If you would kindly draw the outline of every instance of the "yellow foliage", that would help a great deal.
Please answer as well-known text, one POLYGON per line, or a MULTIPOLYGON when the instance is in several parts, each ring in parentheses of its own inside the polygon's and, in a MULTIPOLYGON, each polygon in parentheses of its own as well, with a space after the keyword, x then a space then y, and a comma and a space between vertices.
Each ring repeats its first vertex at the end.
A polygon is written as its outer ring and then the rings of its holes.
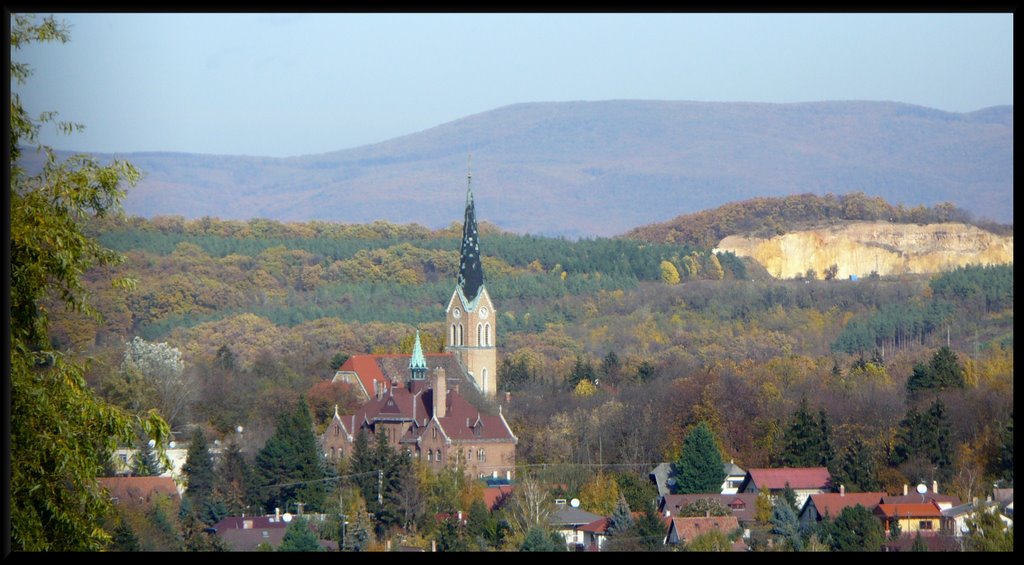
POLYGON ((620 496, 620 492, 615 479, 599 471, 590 481, 583 485, 580 491, 581 508, 589 512, 604 516, 608 516, 613 513, 620 496))
POLYGON ((673 285, 679 284, 680 280, 680 276, 676 267, 671 262, 664 260, 660 262, 661 278, 666 284, 673 285))
POLYGON ((577 396, 584 397, 590 396, 597 392, 597 388, 591 381, 587 379, 583 379, 578 383, 574 389, 573 394, 577 396))

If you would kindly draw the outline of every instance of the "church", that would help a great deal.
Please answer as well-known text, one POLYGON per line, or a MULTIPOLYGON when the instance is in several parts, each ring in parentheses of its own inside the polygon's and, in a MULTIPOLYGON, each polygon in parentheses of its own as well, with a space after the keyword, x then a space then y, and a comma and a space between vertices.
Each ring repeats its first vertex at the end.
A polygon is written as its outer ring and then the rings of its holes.
POLYGON ((445 353, 424 355, 418 331, 411 355, 353 355, 336 372, 334 382, 350 383, 365 401, 355 414, 341 415, 337 413, 320 440, 328 461, 350 456, 358 430, 364 429, 371 438, 381 432, 395 449, 422 461, 435 470, 454 465, 471 477, 512 479, 514 474, 516 437, 499 409, 497 415, 484 414, 459 391, 468 387, 467 394, 493 400, 497 392, 497 318, 493 303, 485 285, 471 182, 471 175, 467 175, 467 190, 459 272, 454 290, 446 306, 445 353))

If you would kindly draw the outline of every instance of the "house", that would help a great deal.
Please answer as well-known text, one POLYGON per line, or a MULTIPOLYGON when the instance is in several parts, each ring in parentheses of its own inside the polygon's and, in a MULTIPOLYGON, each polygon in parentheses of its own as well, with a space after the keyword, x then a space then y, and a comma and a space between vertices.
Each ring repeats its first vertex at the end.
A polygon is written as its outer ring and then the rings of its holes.
POLYGON ((276 549, 283 540, 288 523, 279 515, 270 515, 272 516, 226 517, 212 527, 216 534, 234 551, 255 551, 262 542, 276 549))
POLYGON ((564 537, 568 546, 577 550, 584 550, 587 542, 583 528, 603 518, 603 517, 570 505, 566 505, 564 500, 556 501, 557 508, 549 517, 549 524, 560 534, 564 537))
POLYGON ((332 461, 351 456, 357 434, 362 430, 372 438, 382 433, 392 447, 424 462, 431 468, 458 467, 471 477, 512 480, 514 471, 516 438, 498 405, 497 415, 482 412, 472 398, 494 399, 497 388, 496 352, 497 342, 497 314, 484 282, 472 189, 468 182, 459 275, 446 309, 446 353, 424 355, 418 331, 411 355, 353 355, 335 372, 335 381, 353 384, 366 401, 355 413, 343 415, 337 412, 320 439, 325 456, 332 461))
POLYGON ((926 503, 879 504, 872 513, 881 520, 886 536, 890 535, 892 525, 897 522, 902 535, 912 535, 919 532, 924 536, 928 536, 938 534, 941 526, 942 511, 934 500, 926 503))
POLYGON ((917 488, 922 492, 909 493, 909 485, 903 484, 903 495, 888 495, 884 497, 882 502, 888 504, 923 503, 933 501, 943 510, 962 504, 960 500, 957 496, 942 494, 938 492, 938 485, 937 481, 932 481, 931 491, 926 491, 922 485, 917 488))
POLYGON ((765 490, 772 496, 780 496, 788 485, 795 492, 797 508, 801 508, 809 496, 815 494, 822 494, 831 490, 831 476, 826 467, 813 467, 809 468, 772 468, 750 469, 739 488, 739 493, 758 493, 765 490))
POLYGON ((753 493, 723 494, 711 494, 669 495, 662 497, 659 506, 659 512, 662 516, 671 517, 678 516, 682 508, 699 500, 706 499, 716 501, 731 511, 732 516, 736 518, 739 526, 744 529, 744 537, 749 538, 751 526, 756 522, 756 503, 757 495, 753 493))
MULTIPOLYGON (((649 478, 657 488, 659 496, 670 495, 675 484, 675 478, 672 469, 672 463, 663 462, 657 465, 649 474, 649 478)), ((732 460, 723 464, 723 468, 725 475, 721 490, 721 494, 737 494, 740 485, 746 476, 746 472, 741 468, 736 465, 732 460)))
POLYGON ((943 534, 960 538, 968 532, 967 520, 974 518, 978 512, 983 512, 997 513, 1004 524, 1008 528, 1013 526, 1013 519, 1000 512, 1000 506, 998 502, 990 500, 982 501, 976 499, 971 502, 941 510, 941 530, 943 534))
POLYGON ((97 479, 101 487, 107 491, 115 505, 124 504, 141 504, 146 505, 150 504, 155 496, 162 495, 167 497, 176 504, 180 504, 181 498, 177 484, 168 476, 152 476, 148 477, 101 477, 97 479))
POLYGON ((799 516, 801 526, 805 527, 812 526, 820 522, 827 516, 833 520, 839 516, 845 508, 860 505, 873 512, 887 494, 883 492, 847 493, 842 485, 839 493, 826 493, 810 495, 801 509, 799 516))
POLYGON ((602 517, 590 523, 582 526, 578 529, 583 533, 583 539, 582 544, 585 551, 606 551, 609 537, 608 532, 611 517, 602 517))
POLYGON ((665 543, 669 545, 680 545, 688 543, 700 535, 713 531, 718 531, 727 536, 735 532, 739 527, 736 517, 731 516, 672 517, 665 543))

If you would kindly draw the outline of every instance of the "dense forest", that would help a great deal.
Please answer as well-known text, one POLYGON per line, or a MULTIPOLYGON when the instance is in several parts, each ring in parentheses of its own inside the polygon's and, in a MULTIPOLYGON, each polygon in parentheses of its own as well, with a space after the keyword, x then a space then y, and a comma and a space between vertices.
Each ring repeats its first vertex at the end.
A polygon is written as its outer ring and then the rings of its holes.
MULTIPOLYGON (((806 463, 827 465, 848 490, 900 490, 902 485, 938 480, 943 490, 964 497, 982 495, 995 481, 1012 481, 1013 265, 963 268, 932 276, 779 282, 759 275, 758 265, 699 246, 604 238, 574 241, 504 233, 486 224, 480 227, 486 283, 498 309, 499 401, 519 440, 517 456, 521 476, 560 486, 558 495, 607 501, 608 491, 627 492, 636 510, 654 493, 645 477, 656 463, 678 459, 687 433, 698 424, 707 425, 723 458, 746 468, 795 464, 794 428, 808 414, 825 425, 828 455, 806 463)), ((110 219, 89 226, 99 242, 126 255, 126 262, 90 271, 84 281, 104 320, 61 311, 50 334, 54 346, 92 357, 86 377, 103 397, 130 410, 157 405, 179 435, 198 423, 211 437, 230 437, 237 425, 246 430, 242 448, 250 454, 264 448, 302 396, 315 427, 322 430, 337 403, 345 410, 356 402, 353 392, 329 382, 335 366, 352 353, 409 351, 413 332, 421 330, 427 350, 442 350, 444 308, 457 275, 458 224, 442 230, 383 223, 356 225, 157 217, 110 219), (159 349, 176 361, 177 388, 147 383, 139 364, 159 349), (128 277, 136 282, 130 290, 111 288, 110 279, 128 277)), ((420 523, 420 535, 439 535, 428 521, 420 523)), ((423 474, 419 489, 442 489, 423 474)), ((454 494, 434 507, 458 505, 454 494)), ((453 492, 471 493, 477 487, 466 483, 453 492)), ((262 503, 250 495, 245 509, 262 503)))

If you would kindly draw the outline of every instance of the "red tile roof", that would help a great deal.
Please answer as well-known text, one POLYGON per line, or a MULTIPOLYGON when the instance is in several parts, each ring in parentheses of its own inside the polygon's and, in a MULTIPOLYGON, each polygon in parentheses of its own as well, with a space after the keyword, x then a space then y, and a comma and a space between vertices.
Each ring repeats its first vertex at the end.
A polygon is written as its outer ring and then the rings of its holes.
POLYGON ((727 535, 739 528, 738 522, 735 516, 712 516, 710 517, 672 517, 672 527, 675 530, 680 542, 689 542, 699 535, 715 530, 719 531, 727 535))
POLYGON ((170 477, 157 476, 155 477, 104 477, 98 478, 99 485, 106 489, 115 502, 125 503, 130 501, 139 502, 149 502, 155 494, 164 494, 175 500, 180 500, 180 495, 176 485, 170 477))
POLYGON ((483 492, 483 500, 489 510, 493 511, 499 508, 511 495, 513 491, 513 485, 500 485, 502 486, 490 487, 486 487, 483 492))
POLYGON ((927 503, 880 504, 875 511, 875 513, 887 518, 942 518, 941 508, 934 502, 927 503))
POLYGON ((578 530, 599 534, 604 534, 607 532, 611 518, 609 517, 602 517, 588 524, 581 526, 578 530))
POLYGON ((811 495, 809 499, 814 506, 819 516, 827 515, 834 519, 838 517, 845 508, 855 506, 859 504, 872 512, 881 502, 886 493, 879 492, 869 492, 867 493, 828 493, 811 495))
POLYGON ((447 398, 447 409, 445 417, 438 419, 443 431, 448 438, 455 441, 464 440, 498 440, 509 441, 513 440, 514 436, 504 420, 500 415, 494 416, 483 414, 475 407, 456 393, 449 391, 447 398))
POLYGON ((277 518, 274 516, 250 516, 246 517, 233 516, 224 518, 213 526, 219 533, 228 530, 242 529, 277 528, 286 528, 288 524, 282 519, 277 518))
POLYGON ((812 467, 810 468, 775 468, 749 469, 747 477, 744 483, 753 482, 759 490, 780 490, 785 488, 787 482, 792 489, 827 489, 830 484, 831 476, 826 467, 812 467))

